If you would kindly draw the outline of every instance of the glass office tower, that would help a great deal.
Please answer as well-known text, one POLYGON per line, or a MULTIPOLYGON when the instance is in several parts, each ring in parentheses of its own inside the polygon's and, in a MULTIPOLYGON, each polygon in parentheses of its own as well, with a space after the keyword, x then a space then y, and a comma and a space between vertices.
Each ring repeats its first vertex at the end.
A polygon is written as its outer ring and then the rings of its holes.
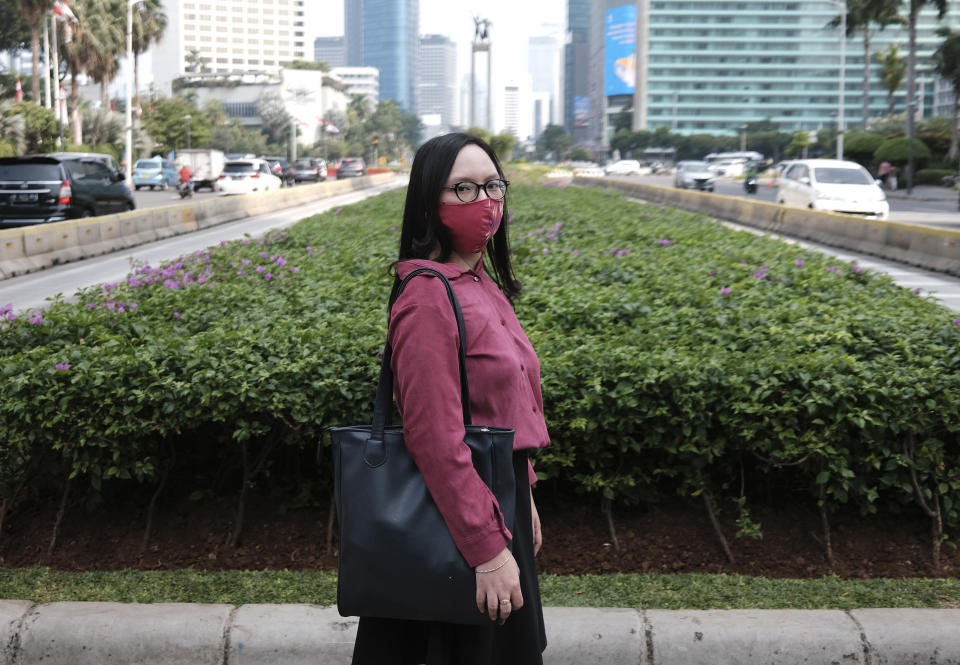
POLYGON ((365 66, 376 67, 380 72, 380 99, 394 99, 408 113, 417 113, 416 75, 418 66, 419 36, 419 0, 344 0, 347 65, 352 66, 365 66))
MULTIPOLYGON (((829 21, 840 14, 840 3, 829 0, 650 0, 647 19, 649 56, 647 61, 646 128, 652 130, 664 126, 681 133, 735 133, 743 123, 770 119, 784 130, 812 130, 837 126, 841 47, 840 28, 826 28, 829 21)), ((934 10, 923 9, 918 25, 918 103, 923 115, 931 115, 934 91, 930 55, 941 39, 934 34, 939 24, 960 28, 960 3, 953 2, 946 16, 938 23, 934 10)), ((846 39, 844 114, 846 128, 860 127, 864 57, 862 32, 846 39)), ((900 43, 902 56, 906 57, 906 28, 890 27, 872 34, 870 52, 885 51, 891 42, 900 43)), ((880 83, 880 64, 873 64, 869 100, 871 117, 887 113, 887 93, 880 83)), ((906 80, 895 98, 897 112, 904 112, 906 80)))

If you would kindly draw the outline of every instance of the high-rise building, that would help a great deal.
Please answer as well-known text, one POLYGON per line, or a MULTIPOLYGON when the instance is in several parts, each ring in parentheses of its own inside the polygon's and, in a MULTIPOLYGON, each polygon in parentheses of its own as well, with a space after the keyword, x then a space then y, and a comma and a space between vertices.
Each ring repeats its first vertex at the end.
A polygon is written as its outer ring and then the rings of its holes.
POLYGON ((314 41, 314 61, 323 62, 327 64, 331 67, 341 67, 346 66, 345 40, 343 36, 334 36, 330 37, 317 37, 314 41))
MULTIPOLYGON (((547 122, 556 124, 560 122, 559 116, 557 112, 559 91, 559 66, 561 53, 558 41, 554 36, 531 36, 528 41, 528 72, 531 78, 531 89, 534 96, 546 95, 547 101, 547 109, 542 109, 539 118, 543 118, 542 111, 546 111, 547 122)), ((536 129, 538 115, 535 115, 535 135, 542 131, 543 126, 536 129)))
POLYGON ((419 38, 419 0, 344 0, 347 66, 373 66, 380 71, 380 99, 394 99, 405 111, 413 113, 417 111, 417 97, 416 74, 418 66, 419 38))
POLYGON ((567 0, 567 36, 564 51, 564 79, 563 92, 564 98, 563 123, 567 131, 578 141, 586 139, 588 126, 593 114, 590 107, 589 88, 589 58, 590 0, 567 0))
POLYGON ((457 124, 457 84, 456 80, 457 70, 457 57, 456 44, 444 35, 425 35, 420 39, 419 72, 417 79, 418 97, 418 116, 439 115, 441 127, 448 128, 457 124))
POLYGON ((274 72, 290 61, 309 59, 304 26, 304 0, 260 0, 255 3, 238 0, 219 0, 215 5, 193 0, 164 0, 163 9, 168 20, 163 38, 153 49, 153 75, 155 88, 163 94, 170 94, 172 80, 190 70, 224 74, 240 72, 274 72))

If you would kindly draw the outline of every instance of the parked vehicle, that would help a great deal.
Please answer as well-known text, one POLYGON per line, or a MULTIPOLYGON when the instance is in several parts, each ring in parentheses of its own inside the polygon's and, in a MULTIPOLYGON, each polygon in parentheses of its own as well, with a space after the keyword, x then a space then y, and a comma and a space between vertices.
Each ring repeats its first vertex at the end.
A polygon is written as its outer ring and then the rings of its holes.
POLYGON ((321 182, 326 180, 327 176, 327 168, 325 160, 314 158, 300 158, 294 163, 295 171, 295 181, 299 183, 303 181, 321 182))
POLYGON ((702 161, 682 161, 677 163, 675 171, 674 186, 683 189, 694 189, 712 192, 714 191, 714 174, 709 168, 707 163, 702 161))
POLYGON ((207 187, 211 192, 216 191, 217 184, 226 162, 225 154, 221 150, 213 149, 183 149, 176 152, 177 162, 182 166, 186 166, 193 172, 192 183, 194 191, 207 187))
POLYGON ((89 156, 84 153, 62 153, 55 155, 33 155, 0 159, 0 227, 11 227, 60 221, 132 210, 136 207, 132 194, 124 183, 124 175, 115 168, 115 162, 108 156, 89 156))
POLYGON ((643 169, 638 160, 620 160, 606 166, 604 170, 606 175, 640 175, 651 172, 649 168, 643 169))
POLYGON ((295 167, 291 166, 281 157, 268 157, 260 157, 269 164, 271 171, 281 182, 281 186, 293 186, 296 181, 296 172, 295 167))
POLYGON ((889 213, 889 204, 884 193, 867 170, 855 162, 829 159, 796 160, 789 165, 779 181, 776 199, 780 204, 833 212, 862 215, 886 220, 889 213))
POLYGON ((281 189, 281 180, 273 174, 269 164, 262 158, 227 161, 218 183, 218 190, 223 194, 243 194, 276 190, 281 189))
POLYGON ((363 159, 358 157, 344 157, 341 161, 337 169, 336 177, 339 179, 350 177, 358 177, 366 175, 366 166, 363 159))
POLYGON ((143 187, 158 188, 165 190, 171 186, 177 186, 179 181, 178 170, 175 164, 169 160, 156 156, 152 158, 138 160, 133 166, 133 183, 136 191, 143 187))

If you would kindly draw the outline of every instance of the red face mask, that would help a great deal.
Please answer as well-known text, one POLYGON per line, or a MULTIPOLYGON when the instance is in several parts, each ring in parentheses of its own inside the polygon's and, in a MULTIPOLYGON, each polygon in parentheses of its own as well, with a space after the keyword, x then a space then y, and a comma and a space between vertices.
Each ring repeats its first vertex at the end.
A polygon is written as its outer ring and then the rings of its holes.
POLYGON ((466 204, 440 204, 438 213, 442 223, 450 231, 454 250, 460 254, 467 255, 482 252, 490 238, 497 232, 503 213, 504 201, 485 198, 466 204))

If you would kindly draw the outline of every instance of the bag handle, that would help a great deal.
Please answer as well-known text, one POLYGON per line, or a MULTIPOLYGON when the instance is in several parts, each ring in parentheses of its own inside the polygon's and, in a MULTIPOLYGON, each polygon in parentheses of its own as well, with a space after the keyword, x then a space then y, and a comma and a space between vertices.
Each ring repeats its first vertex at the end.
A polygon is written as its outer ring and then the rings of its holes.
MULTIPOLYGON (((447 278, 437 270, 426 267, 415 269, 400 283, 390 304, 390 309, 411 279, 421 274, 428 273, 440 279, 446 289, 448 298, 455 314, 459 339, 458 357, 460 380, 462 409, 464 425, 471 425, 470 400, 466 369, 466 340, 465 327, 461 308, 452 286, 447 278)), ((382 441, 385 427, 389 425, 393 399, 392 345, 387 340, 383 352, 375 402, 371 436, 372 441, 382 441)), ((378 454, 366 455, 368 464, 376 467, 378 454)), ((381 446, 383 456, 385 460, 385 450, 381 446)), ((369 445, 367 450, 372 452, 369 445)))

